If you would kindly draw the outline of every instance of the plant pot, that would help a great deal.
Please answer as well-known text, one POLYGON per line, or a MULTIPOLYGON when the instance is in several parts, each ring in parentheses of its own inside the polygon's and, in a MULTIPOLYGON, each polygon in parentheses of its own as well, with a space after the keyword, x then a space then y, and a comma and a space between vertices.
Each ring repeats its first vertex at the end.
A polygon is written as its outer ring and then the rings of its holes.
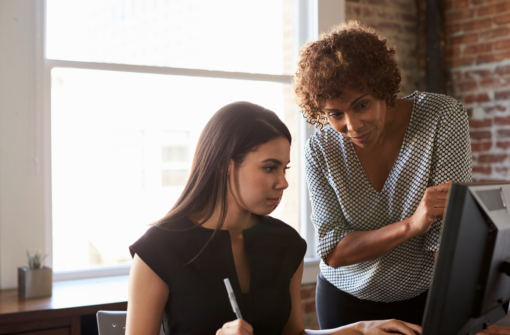
POLYGON ((27 267, 18 267, 18 296, 27 298, 38 297, 44 297, 52 295, 52 269, 47 267, 43 267, 39 269, 30 269, 27 267))

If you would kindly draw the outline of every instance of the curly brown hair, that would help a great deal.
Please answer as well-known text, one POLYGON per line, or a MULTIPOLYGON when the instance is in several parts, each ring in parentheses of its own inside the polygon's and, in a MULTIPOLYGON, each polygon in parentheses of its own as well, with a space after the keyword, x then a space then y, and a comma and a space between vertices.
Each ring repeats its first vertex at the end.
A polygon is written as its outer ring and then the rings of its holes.
POLYGON ((396 60, 396 51, 394 47, 388 47, 386 39, 376 33, 374 29, 363 25, 357 21, 348 21, 335 27, 328 34, 322 33, 317 41, 308 43, 302 47, 299 53, 298 67, 294 79, 294 87, 295 99, 308 123, 315 125, 320 129, 328 123, 322 108, 327 100, 340 97, 342 88, 348 87, 363 92, 370 92, 377 98, 385 101, 388 107, 395 107, 396 94, 400 91, 401 77, 396 60))

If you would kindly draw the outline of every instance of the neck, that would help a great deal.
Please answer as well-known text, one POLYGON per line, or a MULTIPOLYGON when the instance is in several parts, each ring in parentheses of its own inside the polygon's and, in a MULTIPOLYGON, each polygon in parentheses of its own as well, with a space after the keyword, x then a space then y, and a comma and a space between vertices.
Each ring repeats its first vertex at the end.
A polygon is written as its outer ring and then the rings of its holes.
MULTIPOLYGON (((227 201, 227 211, 224 223, 223 224, 221 230, 227 230, 233 233, 242 233, 243 230, 251 228, 256 224, 257 218, 255 215, 248 211, 239 207, 237 203, 227 201)), ((221 210, 220 204, 217 204, 211 217, 207 221, 202 224, 202 227, 215 230, 220 220, 221 210)), ((196 224, 203 221, 205 218, 205 213, 198 213, 189 217, 196 224)))

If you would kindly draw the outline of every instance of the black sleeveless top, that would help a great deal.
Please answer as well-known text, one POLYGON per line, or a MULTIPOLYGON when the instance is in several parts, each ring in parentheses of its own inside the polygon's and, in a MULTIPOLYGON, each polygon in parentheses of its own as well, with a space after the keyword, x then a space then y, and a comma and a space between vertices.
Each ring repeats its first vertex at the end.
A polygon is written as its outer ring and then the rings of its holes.
POLYGON ((163 227, 174 231, 170 231, 157 227, 152 227, 136 242, 129 248, 133 257, 135 253, 168 285, 170 292, 164 314, 164 326, 166 334, 215 334, 225 323, 236 319, 229 300, 223 279, 229 278, 244 320, 253 326, 255 334, 281 334, 289 318, 291 310, 290 281, 303 259, 306 249, 306 243, 293 228, 279 220, 269 217, 261 217, 257 225, 243 231, 244 245, 250 268, 250 282, 249 293, 242 294, 233 258, 230 235, 226 230, 219 231, 199 256, 189 264, 185 264, 198 254, 213 233, 213 230, 196 226, 187 218, 172 222, 170 226, 163 227))

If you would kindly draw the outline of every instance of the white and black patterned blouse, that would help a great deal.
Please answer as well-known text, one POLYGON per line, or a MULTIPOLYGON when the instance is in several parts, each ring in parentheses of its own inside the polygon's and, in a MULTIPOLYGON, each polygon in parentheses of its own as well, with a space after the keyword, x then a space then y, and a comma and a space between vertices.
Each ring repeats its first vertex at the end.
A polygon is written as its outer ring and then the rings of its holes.
POLYGON ((464 107, 456 100, 447 96, 417 91, 405 98, 414 98, 413 110, 399 154, 381 192, 376 191, 364 173, 351 142, 330 126, 310 137, 305 148, 306 163, 305 167, 312 208, 312 218, 317 240, 317 251, 321 258, 321 272, 327 280, 338 288, 360 299, 385 302, 405 300, 417 296, 427 290, 431 281, 434 261, 432 251, 438 251, 441 220, 435 222, 428 233, 414 238, 384 255, 366 262, 337 268, 330 267, 323 261, 339 241, 350 232, 374 230, 405 219, 413 215, 428 187, 448 182, 470 182, 472 178, 472 166, 468 119, 464 107))

